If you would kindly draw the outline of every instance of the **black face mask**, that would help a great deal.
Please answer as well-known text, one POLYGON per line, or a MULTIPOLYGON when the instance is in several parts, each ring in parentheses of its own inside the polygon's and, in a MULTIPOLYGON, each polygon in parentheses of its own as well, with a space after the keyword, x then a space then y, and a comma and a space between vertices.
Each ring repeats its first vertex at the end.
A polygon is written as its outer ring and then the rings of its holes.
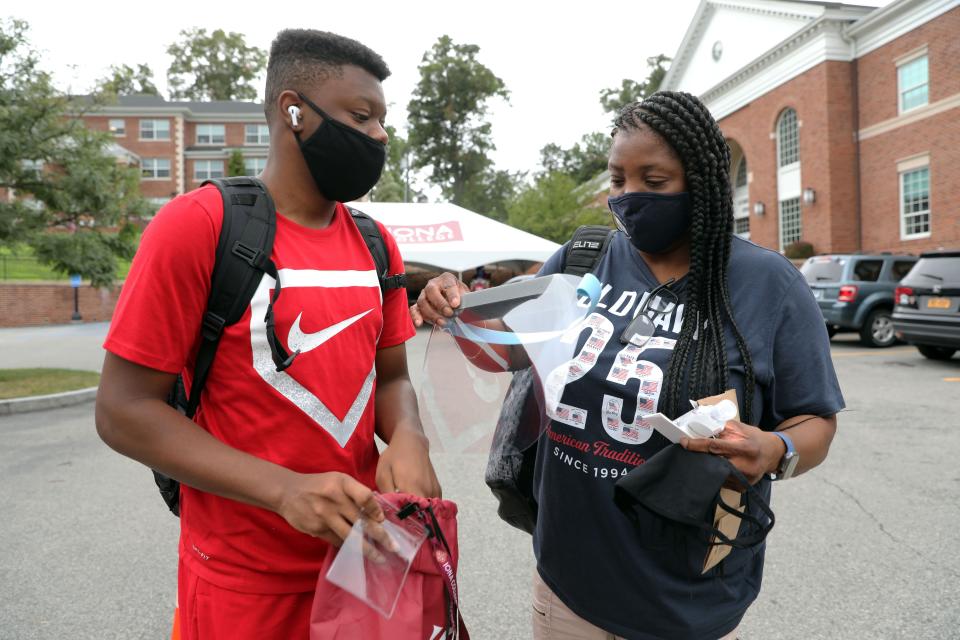
POLYGON ((692 213, 689 195, 685 192, 669 194, 642 192, 632 192, 608 198, 608 205, 620 230, 624 232, 636 248, 647 253, 660 253, 666 251, 682 238, 691 225, 692 213))
POLYGON ((347 202, 354 200, 369 192, 379 179, 386 159, 386 145, 343 123, 332 118, 300 92, 299 97, 324 120, 307 141, 302 141, 298 132, 294 132, 308 168, 320 192, 329 200, 347 202))
POLYGON ((735 548, 747 548, 760 544, 774 526, 775 518, 762 494, 747 481, 746 477, 725 458, 711 454, 689 451, 677 445, 669 445, 615 483, 614 499, 619 509, 634 520, 637 516, 635 510, 642 509, 651 512, 675 525, 692 528, 705 539, 712 537, 735 548), (747 505, 745 512, 739 512, 736 505, 726 505, 720 498, 720 489, 731 474, 746 489, 747 505), (738 535, 731 539, 714 526, 714 516, 717 505, 742 520, 738 535), (751 514, 751 503, 769 520, 765 522, 751 514))

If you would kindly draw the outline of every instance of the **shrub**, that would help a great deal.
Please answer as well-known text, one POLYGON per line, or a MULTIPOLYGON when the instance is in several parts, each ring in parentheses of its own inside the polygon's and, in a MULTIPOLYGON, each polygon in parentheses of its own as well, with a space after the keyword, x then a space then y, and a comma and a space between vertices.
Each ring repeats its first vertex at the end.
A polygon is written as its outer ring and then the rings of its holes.
POLYGON ((815 255, 813 246, 811 243, 803 241, 797 241, 784 248, 784 255, 788 258, 792 260, 806 259, 815 255))

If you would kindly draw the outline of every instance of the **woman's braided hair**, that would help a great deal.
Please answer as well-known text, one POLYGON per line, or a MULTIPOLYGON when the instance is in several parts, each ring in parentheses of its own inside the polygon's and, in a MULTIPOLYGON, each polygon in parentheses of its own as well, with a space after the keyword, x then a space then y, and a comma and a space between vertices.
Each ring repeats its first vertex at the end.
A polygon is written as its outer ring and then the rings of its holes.
POLYGON ((751 420, 755 380, 755 373, 746 343, 733 317, 730 300, 727 273, 732 241, 733 217, 731 186, 729 177, 730 153, 728 145, 717 123, 699 99, 688 93, 663 91, 623 107, 615 121, 613 135, 626 130, 637 130, 644 124, 661 137, 678 155, 684 168, 687 187, 692 202, 691 251, 684 324, 672 355, 666 382, 667 396, 666 413, 675 416, 683 413, 687 398, 698 398, 721 393, 727 388, 728 376, 724 325, 729 324, 744 363, 746 386, 742 419, 747 422, 751 420), (702 330, 695 340, 698 324, 702 330))

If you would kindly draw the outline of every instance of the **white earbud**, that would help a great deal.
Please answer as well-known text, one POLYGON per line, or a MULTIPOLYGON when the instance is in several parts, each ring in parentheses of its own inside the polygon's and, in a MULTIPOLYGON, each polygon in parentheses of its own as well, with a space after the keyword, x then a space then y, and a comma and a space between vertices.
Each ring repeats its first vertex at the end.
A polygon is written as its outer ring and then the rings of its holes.
POLYGON ((300 108, 296 105, 292 105, 288 107, 288 112, 291 118, 292 124, 295 127, 299 125, 298 121, 300 117, 300 108))

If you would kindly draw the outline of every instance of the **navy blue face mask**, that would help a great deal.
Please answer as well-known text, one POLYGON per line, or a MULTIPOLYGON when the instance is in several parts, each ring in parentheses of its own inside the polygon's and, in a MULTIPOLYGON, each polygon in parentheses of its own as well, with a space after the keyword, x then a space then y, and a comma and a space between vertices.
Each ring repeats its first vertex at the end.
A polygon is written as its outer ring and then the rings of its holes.
POLYGON ((679 241, 690 228, 692 217, 692 210, 689 194, 685 192, 666 194, 643 192, 631 192, 608 198, 608 205, 620 230, 624 232, 638 250, 648 253, 662 253, 679 241))

